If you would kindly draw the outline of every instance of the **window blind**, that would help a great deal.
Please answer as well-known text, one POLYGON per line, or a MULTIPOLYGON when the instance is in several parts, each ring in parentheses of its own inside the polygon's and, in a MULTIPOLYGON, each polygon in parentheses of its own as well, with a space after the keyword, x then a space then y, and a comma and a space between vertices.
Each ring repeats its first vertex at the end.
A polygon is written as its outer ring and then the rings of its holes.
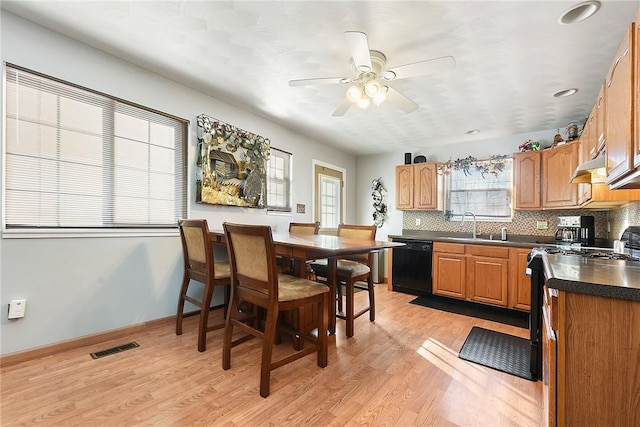
POLYGON ((187 134, 187 121, 18 67, 6 64, 6 125, 5 224, 7 228, 112 228, 175 227, 179 217, 186 217, 186 170, 185 153, 187 134))

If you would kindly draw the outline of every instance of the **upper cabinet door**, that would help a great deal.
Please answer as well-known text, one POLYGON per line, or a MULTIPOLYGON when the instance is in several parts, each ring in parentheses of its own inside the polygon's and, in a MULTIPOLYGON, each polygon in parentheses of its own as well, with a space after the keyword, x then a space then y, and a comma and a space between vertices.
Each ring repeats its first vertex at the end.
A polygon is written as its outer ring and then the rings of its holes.
POLYGON ((430 162, 414 165, 414 208, 426 210, 438 210, 442 209, 442 198, 440 194, 442 186, 439 182, 438 165, 436 162, 430 162))
POLYGON ((578 185, 568 183, 578 164, 578 142, 576 141, 543 151, 542 156, 543 186, 542 203, 543 208, 560 208, 573 207, 577 206, 578 185))
POLYGON ((514 180, 515 190, 515 209, 526 209, 533 210, 541 208, 540 185, 541 161, 541 151, 530 151, 528 152, 514 154, 514 166, 515 176, 514 180))
POLYGON ((604 148, 605 144, 605 124, 606 120, 605 97, 606 92, 605 89, 606 83, 606 79, 602 84, 596 103, 594 107, 595 113, 595 130, 594 134, 596 147, 597 150, 596 153, 591 153, 592 158, 604 148))
POLYGON ((413 165, 404 165, 402 166, 396 166, 396 208, 400 210, 405 209, 413 209, 414 192, 414 170, 413 165))
POLYGON ((606 118, 605 125, 607 184, 611 183, 631 172, 633 168, 633 122, 632 118, 633 104, 633 65, 635 28, 635 24, 632 23, 621 44, 616 54, 615 59, 606 77, 605 86, 605 102, 606 118))

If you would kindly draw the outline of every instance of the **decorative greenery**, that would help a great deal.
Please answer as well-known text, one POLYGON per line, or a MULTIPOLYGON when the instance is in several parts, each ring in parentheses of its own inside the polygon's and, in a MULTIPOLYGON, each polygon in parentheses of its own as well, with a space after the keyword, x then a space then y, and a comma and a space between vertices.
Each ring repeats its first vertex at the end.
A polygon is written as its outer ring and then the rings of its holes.
POLYGON ((379 229, 383 224, 386 219, 387 209, 387 205, 383 202, 384 194, 387 191, 381 181, 381 177, 376 179, 372 180, 372 192, 374 212, 373 215, 374 223, 379 229))
MULTIPOLYGON (((530 140, 532 139, 527 139, 526 141, 517 148, 522 152, 530 151, 535 150, 539 150, 540 148, 540 143, 535 141, 530 140)), ((561 135, 556 136, 560 136, 560 140, 562 140, 561 135)))
POLYGON ((468 177, 472 172, 474 170, 479 172, 483 178, 486 178, 486 174, 490 173, 497 177, 499 173, 505 169, 506 163, 505 159, 510 157, 507 155, 493 155, 488 159, 479 160, 473 156, 469 156, 465 158, 459 158, 455 160, 449 160, 446 162, 439 164, 439 169, 446 175, 450 174, 452 170, 462 170, 468 177))

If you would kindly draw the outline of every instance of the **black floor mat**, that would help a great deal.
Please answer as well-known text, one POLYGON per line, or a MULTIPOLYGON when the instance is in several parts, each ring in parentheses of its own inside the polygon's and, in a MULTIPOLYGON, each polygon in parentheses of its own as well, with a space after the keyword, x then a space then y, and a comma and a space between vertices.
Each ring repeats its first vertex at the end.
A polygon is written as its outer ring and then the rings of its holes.
POLYGON ((530 370, 530 348, 529 341, 523 338, 510 335, 478 327, 473 327, 461 349, 459 354, 459 358, 482 365, 529 380, 534 380, 530 370))
POLYGON ((465 301, 452 299, 433 295, 427 296, 420 296, 409 303, 440 310, 497 322, 527 329, 529 328, 529 313, 522 312, 465 301))

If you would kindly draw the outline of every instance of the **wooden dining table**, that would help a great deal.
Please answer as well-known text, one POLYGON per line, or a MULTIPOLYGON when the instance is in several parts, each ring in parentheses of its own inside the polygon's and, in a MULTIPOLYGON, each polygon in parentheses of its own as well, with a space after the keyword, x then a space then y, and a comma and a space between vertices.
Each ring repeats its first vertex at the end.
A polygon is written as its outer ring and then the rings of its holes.
MULTIPOLYGON (((388 248, 400 247, 405 245, 404 243, 372 240, 360 240, 323 234, 303 235, 291 234, 287 232, 272 232, 276 255, 287 257, 302 262, 310 260, 327 258, 328 262, 327 284, 330 290, 330 295, 336 295, 337 289, 337 260, 348 256, 378 251, 388 248)), ((329 332, 334 335, 336 327, 336 304, 329 304, 329 332)), ((226 243, 224 231, 220 230, 211 230, 210 235, 213 243, 226 243)), ((305 269, 301 269, 301 276, 305 269)))

